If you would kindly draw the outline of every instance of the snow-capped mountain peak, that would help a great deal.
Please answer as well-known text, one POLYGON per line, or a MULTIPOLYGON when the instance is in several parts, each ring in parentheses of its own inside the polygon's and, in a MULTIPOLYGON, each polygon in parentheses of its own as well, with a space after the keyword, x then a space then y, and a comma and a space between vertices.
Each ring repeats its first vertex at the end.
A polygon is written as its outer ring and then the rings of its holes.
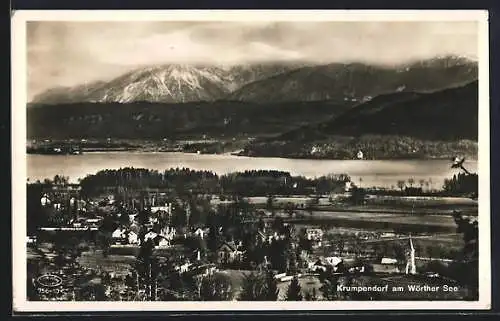
POLYGON ((287 66, 281 66, 235 67, 203 66, 176 64, 147 66, 133 70, 121 76, 106 82, 98 82, 84 86, 69 88, 52 89, 34 98, 34 102, 51 104, 86 101, 91 102, 119 102, 124 103, 138 101, 177 103, 196 101, 211 101, 223 98, 232 91, 248 83, 281 73, 291 68, 287 66))

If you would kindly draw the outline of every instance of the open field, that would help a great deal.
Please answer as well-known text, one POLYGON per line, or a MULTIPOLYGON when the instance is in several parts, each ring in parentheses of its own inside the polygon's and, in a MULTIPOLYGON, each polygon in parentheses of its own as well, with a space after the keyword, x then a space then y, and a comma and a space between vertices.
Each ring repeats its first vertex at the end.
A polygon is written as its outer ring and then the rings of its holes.
MULTIPOLYGON (((351 205, 344 202, 339 202, 334 199, 332 203, 328 197, 322 197, 318 199, 316 204, 311 206, 310 209, 316 212, 350 212, 397 214, 438 215, 451 215, 454 211, 458 211, 465 215, 473 216, 477 216, 478 212, 478 204, 476 200, 466 198, 442 197, 411 197, 368 195, 366 205, 351 205)), ((302 210, 306 209, 308 205, 315 198, 306 196, 293 196, 287 197, 279 196, 274 199, 273 203, 277 211, 288 204, 293 204, 297 209, 302 210)), ((267 207, 267 197, 249 197, 248 202, 259 208, 263 209, 267 207)), ((337 197, 345 198, 348 196, 337 195, 337 197)))
MULTIPOLYGON (((431 244, 444 243, 448 246, 455 246, 459 247, 463 246, 463 239, 462 235, 457 233, 451 234, 444 234, 440 234, 424 235, 416 235, 412 236, 413 242, 419 244, 431 244)), ((397 236, 393 238, 385 238, 373 239, 364 241, 362 242, 366 244, 375 243, 381 243, 402 240, 407 240, 408 236, 397 236)))
POLYGON ((81 257, 78 258, 77 262, 84 267, 94 269, 100 269, 104 271, 110 272, 114 272, 118 276, 124 276, 128 274, 131 269, 132 265, 136 259, 134 256, 116 255, 109 255, 105 258, 102 254, 102 251, 96 250, 95 252, 91 251, 82 253, 81 257))
MULTIPOLYGON (((452 215, 427 215, 405 214, 394 214, 366 212, 337 212, 315 211, 310 212, 304 211, 297 211, 297 215, 291 217, 285 214, 281 214, 285 222, 302 225, 310 225, 351 228, 368 230, 391 231, 396 231, 418 233, 427 232, 431 233, 440 232, 445 232, 449 233, 456 232, 456 225, 452 215)), ((269 222, 273 218, 267 218, 269 222)))
MULTIPOLYGON (((407 204, 419 206, 424 205, 460 205, 477 206, 479 201, 463 197, 451 197, 429 196, 397 196, 367 195, 367 199, 374 201, 376 200, 381 201, 396 201, 402 204, 407 204)), ((280 204, 291 203, 296 205, 305 204, 309 201, 314 200, 317 196, 274 196, 274 204, 280 204)), ((267 197, 247 197, 248 201, 253 204, 266 204, 267 200, 267 197)), ((322 196, 317 199, 319 206, 336 205, 330 201, 330 196, 322 196)), ((336 198, 347 195, 340 194, 341 195, 332 196, 334 202, 336 198)))

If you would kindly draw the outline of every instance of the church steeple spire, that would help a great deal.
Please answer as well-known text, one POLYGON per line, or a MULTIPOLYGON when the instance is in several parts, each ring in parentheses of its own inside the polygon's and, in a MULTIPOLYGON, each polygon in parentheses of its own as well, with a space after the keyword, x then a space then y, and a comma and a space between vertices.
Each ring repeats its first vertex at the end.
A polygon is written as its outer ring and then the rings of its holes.
POLYGON ((409 255, 406 267, 406 274, 416 274, 415 254, 415 249, 413 245, 411 234, 409 236, 409 242, 410 248, 409 255))

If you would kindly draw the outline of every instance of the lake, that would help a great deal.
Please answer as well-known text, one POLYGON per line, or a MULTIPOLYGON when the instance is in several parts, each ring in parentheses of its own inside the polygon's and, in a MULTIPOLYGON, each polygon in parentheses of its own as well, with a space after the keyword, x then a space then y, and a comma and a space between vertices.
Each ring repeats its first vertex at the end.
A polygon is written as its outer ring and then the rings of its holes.
MULTIPOLYGON (((368 187, 376 186, 381 187, 397 186, 397 180, 408 180, 411 176, 415 181, 415 186, 419 186, 419 180, 430 181, 430 188, 441 188, 445 178, 449 178, 460 171, 450 167, 452 161, 446 160, 319 160, 248 157, 234 156, 229 154, 217 155, 205 155, 186 153, 125 152, 94 152, 81 155, 45 155, 27 154, 27 174, 30 181, 42 180, 46 178, 53 178, 56 174, 60 175, 69 176, 71 182, 75 182, 79 179, 104 169, 117 169, 126 167, 145 168, 162 171, 169 168, 184 167, 196 170, 210 170, 220 175, 231 172, 249 170, 279 170, 289 172, 293 175, 300 175, 311 178, 329 174, 347 173, 357 185, 368 187)), ((472 172, 477 171, 477 160, 466 160, 464 166, 472 172)))

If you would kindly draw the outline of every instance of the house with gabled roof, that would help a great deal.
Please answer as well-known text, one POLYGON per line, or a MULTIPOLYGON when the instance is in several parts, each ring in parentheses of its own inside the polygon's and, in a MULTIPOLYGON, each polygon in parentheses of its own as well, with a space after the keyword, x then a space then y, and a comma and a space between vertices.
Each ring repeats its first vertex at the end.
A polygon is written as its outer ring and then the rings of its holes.
POLYGON ((205 228, 205 229, 198 227, 200 228, 198 228, 192 233, 195 235, 201 238, 201 239, 205 239, 204 238, 208 233, 209 231, 210 230, 205 228))
POLYGON ((125 236, 125 230, 124 230, 119 227, 114 231, 112 233, 112 238, 115 239, 123 239, 125 236))
POLYGON ((399 273, 400 271, 398 264, 399 266, 397 259, 385 257, 381 259, 380 263, 376 264, 378 263, 372 264, 372 266, 373 272, 378 273, 399 273))
POLYGON ((241 243, 237 245, 233 242, 225 242, 221 244, 217 250, 217 257, 218 262, 224 264, 236 262, 241 261, 243 258, 244 251, 242 246, 241 243))
POLYGON ((159 235, 154 239, 155 245, 157 247, 162 248, 166 248, 171 246, 171 240, 164 237, 165 236, 159 235))
POLYGON ((174 227, 166 226, 161 229, 159 234, 164 237, 170 240, 174 239, 177 233, 176 229, 174 227))
POLYGON ((141 243, 139 241, 138 233, 137 235, 134 231, 129 231, 128 230, 127 235, 128 244, 137 244, 141 243))
POLYGON ((152 240, 154 240, 159 234, 151 230, 147 232, 144 236, 144 241, 146 242, 151 239, 152 240))

